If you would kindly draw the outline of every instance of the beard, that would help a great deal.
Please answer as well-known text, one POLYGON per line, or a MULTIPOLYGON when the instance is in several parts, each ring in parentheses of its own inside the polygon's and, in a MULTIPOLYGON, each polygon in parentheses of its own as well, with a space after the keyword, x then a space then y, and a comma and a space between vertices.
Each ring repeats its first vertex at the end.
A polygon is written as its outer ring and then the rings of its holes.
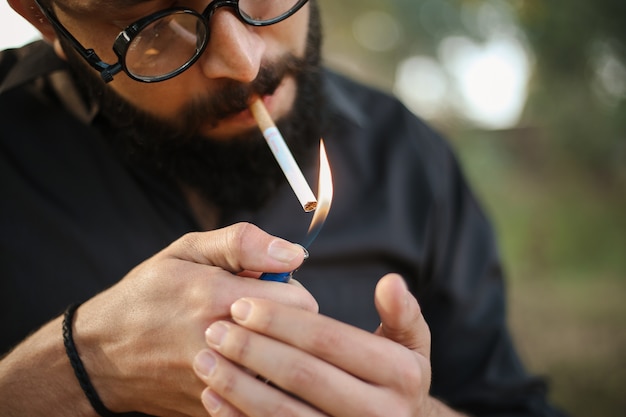
POLYGON ((227 139, 212 138, 198 133, 202 125, 215 124, 221 119, 238 113, 247 108, 251 96, 272 94, 284 78, 290 76, 296 80, 296 96, 292 109, 277 125, 299 165, 304 167, 312 163, 323 127, 322 100, 320 76, 321 24, 316 1, 311 1, 306 51, 303 59, 287 54, 277 61, 263 64, 256 79, 251 83, 245 84, 230 80, 220 81, 215 93, 205 100, 191 102, 178 116, 181 121, 174 125, 137 108, 106 85, 98 76, 67 43, 62 41, 69 65, 88 102, 98 106, 99 112, 94 122, 119 156, 134 169, 140 169, 176 186, 190 187, 205 200, 225 212, 237 210, 252 210, 260 208, 286 180, 263 137, 258 129, 227 139))

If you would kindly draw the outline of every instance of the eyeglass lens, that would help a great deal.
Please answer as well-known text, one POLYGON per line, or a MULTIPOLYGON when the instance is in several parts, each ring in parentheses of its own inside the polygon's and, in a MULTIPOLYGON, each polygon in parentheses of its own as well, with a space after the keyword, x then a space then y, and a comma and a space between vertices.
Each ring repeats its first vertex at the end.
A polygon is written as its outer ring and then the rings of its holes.
MULTIPOLYGON (((151 22, 133 37, 126 50, 125 63, 128 72, 137 78, 146 79, 157 78, 172 74, 189 64, 200 52, 208 38, 207 27, 201 15, 178 10, 177 9, 151 22)), ((240 0, 238 4, 241 17, 249 24, 270 24, 275 20, 285 15, 289 15, 301 0, 240 0)))
POLYGON ((134 75, 143 78, 156 77, 174 72, 187 63, 190 59, 194 57, 206 36, 206 26, 201 23, 196 15, 184 13, 174 13, 165 16, 149 24, 133 38, 127 50, 125 59, 128 71, 134 75))

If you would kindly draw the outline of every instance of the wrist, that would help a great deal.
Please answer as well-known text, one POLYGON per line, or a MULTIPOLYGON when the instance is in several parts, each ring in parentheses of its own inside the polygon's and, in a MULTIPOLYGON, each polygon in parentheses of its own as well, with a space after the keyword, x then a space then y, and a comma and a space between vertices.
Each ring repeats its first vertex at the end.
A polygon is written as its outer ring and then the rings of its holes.
POLYGON ((76 385, 80 386, 86 398, 98 415, 103 416, 114 416, 125 415, 124 411, 133 410, 133 405, 125 403, 125 399, 133 396, 124 396, 129 392, 123 388, 124 382, 117 371, 126 367, 113 363, 113 358, 124 356, 116 348, 117 344, 114 335, 111 331, 111 323, 116 321, 101 312, 106 311, 99 303, 99 297, 95 297, 84 304, 80 305, 80 309, 76 309, 72 322, 72 330, 73 342, 80 361, 71 362, 75 376, 74 381, 76 385), (76 369, 77 365, 82 365, 84 377, 91 386, 85 386, 85 381, 81 381, 76 369))
POLYGON ((74 316, 80 304, 76 303, 69 306, 65 312, 62 327, 64 346, 68 359, 80 386, 87 399, 96 413, 102 417, 115 417, 117 414, 111 411, 105 406, 92 383, 88 373, 78 351, 74 337, 73 326, 74 316))

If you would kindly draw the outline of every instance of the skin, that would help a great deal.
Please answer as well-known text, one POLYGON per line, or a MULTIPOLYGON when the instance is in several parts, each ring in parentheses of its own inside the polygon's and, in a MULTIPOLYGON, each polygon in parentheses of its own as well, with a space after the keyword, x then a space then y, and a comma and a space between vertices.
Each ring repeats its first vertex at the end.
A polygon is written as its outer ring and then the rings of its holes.
MULTIPOLYGON (((430 384, 430 334, 417 302, 398 275, 383 276, 373 297, 381 318, 381 326, 373 335, 317 314, 317 303, 302 286, 258 281, 258 271, 277 272, 296 269, 304 259, 302 249, 248 224, 238 224, 220 230, 186 235, 129 272, 119 283, 86 302, 78 310, 74 324, 75 341, 90 378, 105 405, 115 413, 133 410, 161 416, 321 416, 440 416, 457 414, 428 395, 430 384), (274 387, 254 377, 257 373, 273 381, 274 387)), ((109 85, 138 107, 164 119, 175 121, 184 104, 197 96, 208 95, 226 78, 248 83, 255 78, 262 61, 276 59, 287 52, 300 56, 304 53, 309 5, 275 27, 253 28, 242 23, 227 9, 220 9, 211 20, 211 40, 206 52, 194 66, 173 80, 151 85, 138 83, 121 74, 109 85)), ((95 414, 78 386, 64 351, 61 336, 61 317, 56 318, 15 348, 0 363, 0 414, 4 416, 91 416, 95 414)), ((118 10, 100 7, 104 2, 65 0, 66 8, 56 10, 60 20, 84 45, 94 48, 103 60, 113 62, 111 43, 121 28, 137 18, 171 5, 169 1, 155 0, 118 10)), ((13 8, 34 24, 63 58, 63 50, 50 27, 29 0, 9 0, 13 8)), ((253 127, 253 119, 245 113, 204 128, 203 133, 223 139, 253 127)), ((287 113, 295 95, 295 83, 288 78, 272 97, 266 98, 271 116, 276 119, 287 113)), ((191 1, 184 4, 202 11, 207 2, 191 1)))

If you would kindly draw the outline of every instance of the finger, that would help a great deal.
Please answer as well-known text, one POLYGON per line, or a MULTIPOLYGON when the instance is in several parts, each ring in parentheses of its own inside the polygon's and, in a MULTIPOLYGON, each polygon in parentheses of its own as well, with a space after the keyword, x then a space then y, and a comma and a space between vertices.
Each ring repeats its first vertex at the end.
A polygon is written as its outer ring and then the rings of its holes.
POLYGON ((307 417, 319 417, 323 415, 306 404, 263 382, 241 368, 233 364, 220 355, 210 350, 203 350, 196 357, 194 363, 194 369, 196 373, 211 389, 203 391, 202 400, 209 413, 214 417, 231 416, 238 415, 235 410, 239 410, 243 414, 250 417, 270 417, 288 415, 307 417))
POLYGON ((381 325, 377 331, 378 334, 394 341, 429 358, 430 354, 430 332, 417 301, 409 291, 402 277, 396 274, 388 274, 378 282, 375 292, 375 303, 381 319, 381 325))
POLYGON ((163 252, 164 256, 168 256, 201 264, 217 266, 233 273, 238 273, 245 270, 271 272, 282 272, 294 270, 304 261, 305 252, 301 246, 268 234, 259 228, 249 223, 239 223, 222 229, 208 232, 189 233, 176 241, 163 252))
POLYGON ((393 386, 400 375, 407 373, 407 364, 414 364, 414 353, 394 342, 330 318, 258 298, 245 298, 237 301, 231 306, 231 313, 234 321, 249 329, 286 343, 325 361, 362 380, 379 385, 393 386))
MULTIPOLYGON (((233 323, 225 321, 214 323, 207 332, 207 343, 224 357, 241 366, 267 378, 275 385, 331 415, 341 415, 345 417, 361 417, 366 410, 372 412, 373 408, 386 403, 384 394, 365 382, 320 359, 294 347, 248 330, 233 323), (367 398, 373 405, 365 406, 364 402, 355 402, 353 398, 367 398)), ((381 408, 378 415, 384 414, 385 409, 381 408)), ((371 415, 377 415, 374 411, 371 415)))
POLYGON ((288 284, 293 285, 299 288, 305 289, 304 285, 302 283, 295 279, 296 278, 291 277, 289 281, 288 280, 288 284))
MULTIPOLYGON (((320 310, 316 300, 306 288, 301 285, 286 285, 282 283, 262 281, 234 275, 221 270, 215 271, 212 276, 207 273, 207 269, 216 268, 193 264, 191 268, 187 268, 185 275, 176 280, 175 284, 179 293, 185 293, 186 306, 205 306, 201 309, 207 315, 205 327, 201 329, 201 334, 209 323, 214 321, 216 317, 212 315, 215 310, 228 313, 233 302, 240 298, 253 294, 257 297, 271 299, 277 302, 316 313, 320 310), (211 296, 211 308, 207 310, 206 305, 209 296, 211 296)), ((162 297, 169 297, 172 293, 165 293, 162 297)), ((227 318, 229 315, 222 315, 221 318, 227 318)))
POLYGON ((209 387, 208 387, 201 393, 201 401, 206 411, 209 412, 211 417, 243 417, 244 415, 232 405, 227 402, 218 394, 209 387))

